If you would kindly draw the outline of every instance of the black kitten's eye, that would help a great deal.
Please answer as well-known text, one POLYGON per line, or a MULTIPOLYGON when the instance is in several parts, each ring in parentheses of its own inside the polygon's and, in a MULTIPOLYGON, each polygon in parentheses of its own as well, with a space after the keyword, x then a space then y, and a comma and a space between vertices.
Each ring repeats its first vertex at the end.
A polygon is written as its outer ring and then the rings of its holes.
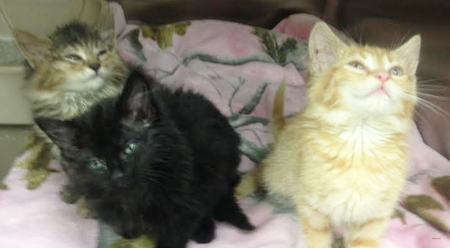
POLYGON ((102 173, 106 171, 106 166, 104 162, 98 159, 91 159, 89 162, 89 168, 94 171, 98 173, 102 173))
POLYGON ((353 61, 349 63, 349 65, 359 70, 365 70, 365 67, 361 62, 357 61, 353 61))
POLYGON ((138 146, 136 143, 129 143, 127 147, 125 148, 123 152, 125 155, 129 155, 133 154, 136 150, 138 146))
POLYGON ((70 55, 65 56, 65 58, 71 61, 76 62, 80 61, 83 59, 78 55, 74 54, 70 54, 70 55))
POLYGON ((394 76, 402 76, 404 74, 402 69, 400 67, 396 66, 396 67, 391 68, 389 71, 390 74, 394 76))

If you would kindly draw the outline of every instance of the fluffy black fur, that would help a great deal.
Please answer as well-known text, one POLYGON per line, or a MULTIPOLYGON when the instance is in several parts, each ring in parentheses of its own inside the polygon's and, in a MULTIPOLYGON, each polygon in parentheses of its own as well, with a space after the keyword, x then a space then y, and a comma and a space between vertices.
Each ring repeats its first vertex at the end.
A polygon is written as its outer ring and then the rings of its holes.
POLYGON ((253 230, 252 226, 236 202, 234 195, 235 187, 240 180, 237 170, 240 159, 238 148, 241 139, 214 105, 199 94, 179 91, 171 92, 157 83, 134 71, 129 77, 122 95, 116 99, 110 99, 99 104, 86 114, 71 121, 62 121, 38 118, 36 122, 61 150, 62 164, 65 168, 74 187, 80 194, 85 196, 89 205, 97 214, 98 218, 111 225, 118 233, 127 238, 134 238, 142 234, 152 234, 157 236, 157 248, 184 248, 189 239, 205 244, 214 238, 215 225, 212 219, 228 222, 244 230, 253 230))

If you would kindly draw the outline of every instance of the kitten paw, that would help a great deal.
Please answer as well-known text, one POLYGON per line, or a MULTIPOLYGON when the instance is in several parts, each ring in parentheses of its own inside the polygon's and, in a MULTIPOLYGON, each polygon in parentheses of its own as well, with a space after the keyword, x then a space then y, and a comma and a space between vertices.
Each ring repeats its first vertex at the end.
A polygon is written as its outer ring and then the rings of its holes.
POLYGON ((97 216, 96 212, 90 209, 88 204, 84 197, 81 197, 77 202, 77 206, 78 214, 85 219, 95 219, 97 216))
POLYGON ((211 218, 207 218, 200 223, 192 237, 192 239, 196 242, 200 244, 203 244, 211 242, 214 239, 215 235, 215 225, 212 219, 211 218))
POLYGON ((80 195, 73 190, 72 186, 68 185, 65 185, 63 189, 60 191, 59 195, 62 200, 66 203, 71 204, 75 203, 80 197, 80 195))
POLYGON ((136 239, 125 239, 123 238, 118 240, 106 248, 153 248, 155 247, 155 243, 154 238, 152 238, 145 236, 141 236, 140 238, 136 239))
POLYGON ((32 190, 33 190, 39 187, 48 177, 50 173, 50 171, 46 168, 36 168, 34 169, 29 169, 26 174, 24 179, 27 181, 27 189, 32 190))

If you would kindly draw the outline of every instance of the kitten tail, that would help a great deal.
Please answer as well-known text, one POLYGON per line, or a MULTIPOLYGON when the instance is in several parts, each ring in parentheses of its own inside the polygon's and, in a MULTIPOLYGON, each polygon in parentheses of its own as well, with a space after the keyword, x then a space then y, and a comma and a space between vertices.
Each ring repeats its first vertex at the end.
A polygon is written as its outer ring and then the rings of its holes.
POLYGON ((284 116, 284 97, 286 85, 284 78, 277 90, 274 101, 270 126, 271 124, 271 129, 273 133, 275 139, 276 141, 279 134, 285 125, 286 123, 284 116))

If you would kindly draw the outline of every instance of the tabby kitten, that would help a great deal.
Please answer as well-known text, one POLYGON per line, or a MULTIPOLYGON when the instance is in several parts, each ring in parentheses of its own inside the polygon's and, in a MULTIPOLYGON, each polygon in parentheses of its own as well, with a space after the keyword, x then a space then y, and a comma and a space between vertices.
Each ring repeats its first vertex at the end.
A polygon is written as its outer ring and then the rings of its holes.
POLYGON ((240 139, 227 120, 213 104, 200 95, 190 92, 176 91, 172 92, 153 81, 147 81, 140 73, 131 73, 121 97, 106 100, 92 108, 88 113, 69 121, 64 121, 37 117, 36 122, 47 134, 61 150, 61 162, 68 170, 69 178, 77 191, 86 198, 89 208, 98 214, 98 218, 110 225, 121 235, 127 238, 134 238, 144 234, 157 235, 157 248, 184 248, 190 237, 201 244, 213 240, 215 227, 213 220, 226 221, 244 230, 253 230, 252 226, 238 205, 234 196, 235 188, 240 179, 237 169, 240 161, 239 145, 240 139))
MULTIPOLYGON (((405 182, 408 151, 408 136, 416 102, 416 82, 415 75, 419 60, 421 38, 417 35, 395 50, 389 50, 377 47, 346 44, 339 39, 324 22, 320 22, 313 28, 309 41, 309 53, 311 61, 309 70, 308 93, 308 104, 300 114, 284 125, 283 113, 274 114, 276 122, 273 128, 278 134, 272 151, 263 162, 262 180, 270 194, 282 196, 294 202, 305 235, 308 248, 331 248, 333 226, 343 226, 347 228, 346 244, 350 248, 378 248, 384 235, 387 223, 398 201, 405 182)), ((275 112, 280 106, 280 99, 276 99, 275 112)), ((278 96, 283 96, 283 85, 278 96)))
MULTIPOLYGON (((115 47, 115 41, 113 20, 110 15, 106 20, 95 26, 90 26, 83 22, 73 21, 56 29, 48 38, 41 38, 25 31, 15 30, 14 35, 18 45, 28 63, 30 70, 25 90, 25 95, 31 106, 32 114, 36 117, 44 117, 62 120, 71 119, 89 110, 91 106, 102 99, 113 96, 118 95, 123 87, 123 83, 127 74, 127 70, 115 47)), ((26 177, 29 181, 28 188, 36 188, 45 180, 48 174, 47 165, 52 157, 57 156, 58 152, 47 137, 37 127, 26 147, 31 150, 32 154, 26 160, 21 162, 29 171, 26 177)))

